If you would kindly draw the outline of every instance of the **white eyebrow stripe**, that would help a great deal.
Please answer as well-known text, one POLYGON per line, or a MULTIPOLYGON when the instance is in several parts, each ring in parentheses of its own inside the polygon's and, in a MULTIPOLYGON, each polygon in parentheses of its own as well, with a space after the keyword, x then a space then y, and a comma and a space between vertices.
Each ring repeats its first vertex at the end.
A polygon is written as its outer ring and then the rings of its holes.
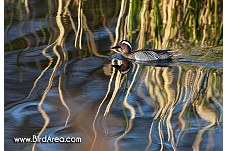
POLYGON ((131 49, 132 51, 132 47, 130 43, 126 41, 123 41, 121 42, 129 46, 131 49))

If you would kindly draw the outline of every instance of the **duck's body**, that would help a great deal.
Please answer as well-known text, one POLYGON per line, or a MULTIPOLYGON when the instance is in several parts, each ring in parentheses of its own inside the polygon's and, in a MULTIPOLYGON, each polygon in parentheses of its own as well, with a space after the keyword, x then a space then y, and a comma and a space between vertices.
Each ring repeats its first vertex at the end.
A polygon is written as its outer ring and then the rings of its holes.
POLYGON ((171 59, 171 53, 166 50, 137 50, 135 51, 130 52, 132 53, 127 54, 121 53, 124 57, 132 60, 145 61, 163 60, 164 59, 171 59))
POLYGON ((117 45, 118 46, 113 47, 113 49, 118 48, 120 48, 121 51, 117 53, 119 53, 126 58, 133 60, 142 61, 151 61, 158 60, 171 59, 172 55, 170 51, 171 50, 147 50, 149 49, 142 50, 138 50, 132 51, 132 47, 130 43, 128 41, 124 40, 117 45))

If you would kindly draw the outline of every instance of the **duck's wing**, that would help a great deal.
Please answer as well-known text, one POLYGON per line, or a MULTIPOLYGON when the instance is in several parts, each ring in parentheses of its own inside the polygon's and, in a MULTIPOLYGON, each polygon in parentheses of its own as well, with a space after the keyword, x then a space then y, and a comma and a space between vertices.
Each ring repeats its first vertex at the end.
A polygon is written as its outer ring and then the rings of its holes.
POLYGON ((149 61, 163 59, 171 59, 171 58, 173 55, 171 51, 172 50, 152 50, 144 49, 146 50, 141 50, 133 51, 133 52, 135 55, 135 59, 138 60, 145 61, 149 61))
MULTIPOLYGON (((160 54, 161 52, 161 54, 165 53, 169 53, 174 52, 170 49, 161 50, 157 50, 145 49, 145 51, 152 51, 158 54, 160 54)), ((142 49, 142 51, 143 51, 143 50, 142 49)))
POLYGON ((133 54, 134 52, 135 60, 143 61, 147 61, 158 60, 160 57, 160 55, 153 51, 134 51, 133 54))
POLYGON ((171 49, 168 49, 164 50, 146 50, 148 51, 152 51, 158 54, 160 57, 159 59, 171 59, 174 53, 171 49))

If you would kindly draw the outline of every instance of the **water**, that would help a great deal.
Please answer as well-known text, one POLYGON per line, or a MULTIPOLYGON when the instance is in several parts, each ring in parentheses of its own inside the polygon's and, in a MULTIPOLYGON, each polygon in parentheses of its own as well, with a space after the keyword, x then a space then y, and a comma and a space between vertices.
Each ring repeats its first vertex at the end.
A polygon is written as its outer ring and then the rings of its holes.
MULTIPOLYGON (((223 107, 222 84, 223 78, 222 55, 223 47, 200 47, 185 49, 176 49, 173 61, 144 63, 122 61, 121 57, 111 52, 110 48, 114 43, 113 39, 118 18, 117 14, 119 3, 98 1, 100 8, 94 9, 97 2, 83 2, 84 13, 82 25, 77 19, 78 10, 72 7, 81 4, 76 0, 74 5, 70 5, 67 16, 56 17, 58 4, 49 0, 47 4, 40 1, 30 1, 27 8, 23 2, 11 3, 7 1, 5 5, 5 33, 5 137, 5 150, 9 151, 18 150, 34 150, 38 151, 45 150, 76 150, 81 151, 94 150, 130 150, 134 151, 143 150, 202 150, 222 150, 223 142, 223 107), (67 138, 80 137, 82 142, 78 143, 14 143, 14 138, 24 137, 29 138, 34 135, 42 137, 46 136, 67 138), (121 64, 130 65, 130 70, 125 74, 120 73, 117 69, 111 66, 121 64), (75 39, 77 33, 82 36, 77 39, 75 49, 75 39), (70 18, 74 21, 76 31, 75 33, 70 18), (83 31, 78 27, 80 23, 83 27, 83 31)), ((133 46, 138 45, 135 36, 133 46)))

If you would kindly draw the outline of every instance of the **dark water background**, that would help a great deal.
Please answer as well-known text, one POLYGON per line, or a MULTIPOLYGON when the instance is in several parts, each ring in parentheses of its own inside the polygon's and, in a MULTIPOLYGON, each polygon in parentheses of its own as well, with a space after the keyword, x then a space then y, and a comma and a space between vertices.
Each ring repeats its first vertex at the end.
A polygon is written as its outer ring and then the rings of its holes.
MULTIPOLYGON (((109 48, 114 44, 115 29, 117 25, 120 2, 116 1, 84 1, 80 7, 80 1, 71 2, 67 15, 63 15, 67 8, 65 2, 62 8, 62 14, 58 17, 59 2, 34 0, 30 0, 27 7, 25 2, 5 1, 5 65, 4 69, 5 83, 5 150, 9 151, 20 150, 26 151, 31 150, 43 150, 54 151, 71 150, 80 151, 95 150, 99 151, 116 150, 128 150, 132 151, 147 150, 172 150, 187 151, 194 150, 221 151, 223 144, 223 123, 222 119, 223 109, 222 83, 223 79, 222 53, 223 49, 221 45, 213 46, 188 47, 175 50, 173 61, 164 63, 145 63, 131 62, 131 70, 126 74, 122 74, 110 65, 123 63, 109 48), (57 137, 81 137, 82 143, 13 143, 13 137, 30 137, 34 135, 57 137), (75 48, 75 41, 77 34, 82 36, 77 39, 75 48), (83 6, 82 15, 78 10, 83 6), (74 30, 71 20, 73 20, 76 31, 74 30), (81 33, 79 26, 84 27, 81 33), (62 25, 58 21, 59 17, 62 25), (82 24, 78 23, 80 19, 82 24)), ((132 36, 134 48, 137 44, 138 40, 135 36, 132 36)))

